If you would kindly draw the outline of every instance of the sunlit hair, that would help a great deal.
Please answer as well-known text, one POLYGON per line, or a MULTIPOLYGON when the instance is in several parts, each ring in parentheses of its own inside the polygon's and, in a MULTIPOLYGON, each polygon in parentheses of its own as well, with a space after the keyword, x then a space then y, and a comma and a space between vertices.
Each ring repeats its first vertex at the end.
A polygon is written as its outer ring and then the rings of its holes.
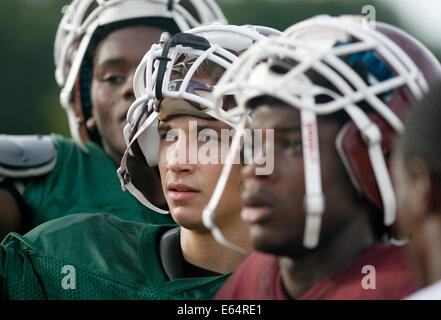
MULTIPOLYGON (((194 75, 201 78, 209 78, 213 80, 217 83, 225 71, 223 67, 216 63, 210 60, 206 59, 200 65, 197 69, 194 75)), ((183 55, 177 59, 178 62, 173 66, 171 74, 171 79, 173 80, 180 79, 184 78, 187 73, 191 67, 198 57, 194 55, 183 55)))

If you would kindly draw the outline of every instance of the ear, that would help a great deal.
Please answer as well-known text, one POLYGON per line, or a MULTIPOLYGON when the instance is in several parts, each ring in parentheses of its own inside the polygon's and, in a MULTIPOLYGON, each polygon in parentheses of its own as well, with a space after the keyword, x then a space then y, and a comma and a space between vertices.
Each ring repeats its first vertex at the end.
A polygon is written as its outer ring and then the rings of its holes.
POLYGON ((86 126, 89 131, 93 131, 97 128, 96 121, 95 117, 93 115, 87 120, 86 125, 86 126))

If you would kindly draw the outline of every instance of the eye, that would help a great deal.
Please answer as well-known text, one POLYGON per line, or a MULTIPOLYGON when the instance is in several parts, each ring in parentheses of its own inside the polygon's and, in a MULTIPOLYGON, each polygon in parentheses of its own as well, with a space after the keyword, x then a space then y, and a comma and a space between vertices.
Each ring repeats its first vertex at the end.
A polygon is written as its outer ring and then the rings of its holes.
POLYGON ((215 142, 219 140, 218 136, 213 134, 203 133, 201 132, 199 135, 199 136, 198 140, 204 142, 215 142))
POLYGON ((206 128, 201 130, 198 133, 198 141, 201 142, 215 142, 219 141, 219 136, 217 131, 213 129, 206 128))
POLYGON ((109 75, 105 77, 104 77, 102 81, 109 84, 114 85, 122 83, 125 81, 125 76, 121 75, 109 75))
POLYGON ((174 132, 171 132, 169 131, 166 136, 166 141, 173 142, 177 141, 178 139, 178 134, 174 132))
POLYGON ((166 132, 162 132, 159 134, 160 140, 161 140, 169 142, 176 142, 178 140, 178 136, 177 132, 172 131, 174 130, 170 130, 166 132))
POLYGON ((302 142, 296 139, 284 139, 282 142, 283 151, 289 154, 298 154, 302 152, 302 142))

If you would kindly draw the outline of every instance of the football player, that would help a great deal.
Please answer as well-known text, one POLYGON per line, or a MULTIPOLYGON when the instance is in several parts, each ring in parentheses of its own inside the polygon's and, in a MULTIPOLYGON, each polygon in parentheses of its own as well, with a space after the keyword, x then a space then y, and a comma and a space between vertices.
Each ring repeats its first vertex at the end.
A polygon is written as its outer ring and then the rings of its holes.
MULTIPOLYGON (((256 174, 262 162, 257 158, 242 170, 244 182, 242 219, 249 224, 252 245, 258 252, 252 254, 218 292, 215 298, 222 299, 401 299, 414 290, 414 281, 406 259, 405 248, 387 241, 391 226, 395 219, 395 197, 388 169, 388 158, 396 136, 403 131, 403 117, 414 101, 423 97, 432 81, 440 79, 441 69, 437 60, 422 44, 398 28, 377 21, 375 28, 363 22, 362 17, 350 16, 335 17, 319 16, 294 25, 285 31, 282 36, 257 44, 245 53, 220 81, 215 96, 219 97, 236 90, 235 96, 242 114, 251 113, 250 129, 274 130, 274 141, 269 149, 274 152, 274 171, 266 175, 256 174)), ((212 209, 216 205, 210 205, 204 212, 208 222, 213 221, 212 209)))
MULTIPOLYGON (((166 216, 156 215, 138 202, 129 193, 122 193, 118 179, 115 173, 125 149, 125 144, 122 132, 128 108, 135 98, 132 87, 133 74, 142 57, 152 44, 158 41, 162 32, 167 31, 172 34, 201 25, 216 22, 227 22, 214 0, 120 0, 114 1, 74 0, 65 12, 57 31, 54 49, 57 82, 61 89, 60 98, 61 104, 67 113, 73 141, 59 135, 43 136, 0 136, 0 196, 4 199, 0 206, 0 239, 10 231, 22 232, 51 219, 66 215, 85 212, 89 213, 102 212, 112 213, 124 219, 154 223, 171 222, 166 216)), ((143 178, 159 206, 166 206, 161 193, 160 181, 154 171, 146 168, 143 178)))
POLYGON ((411 109, 406 118, 404 133, 400 139, 392 160, 392 170, 396 189, 398 210, 398 223, 403 237, 410 239, 409 250, 413 268, 417 275, 418 285, 421 289, 406 299, 431 300, 441 300, 441 272, 439 267, 441 258, 440 251, 441 242, 440 199, 441 192, 440 187, 441 162, 439 148, 439 142, 441 122, 441 87, 438 83, 432 87, 428 95, 411 109))
MULTIPOLYGON (((122 220, 110 214, 76 214, 53 220, 39 226, 24 236, 10 232, 0 247, 0 286, 4 297, 19 299, 210 299, 230 274, 246 257, 246 252, 237 252, 239 246, 250 250, 248 226, 240 220, 242 180, 240 175, 241 163, 233 166, 221 204, 216 211, 216 222, 222 229, 224 234, 236 244, 226 242, 227 247, 218 243, 202 221, 202 210, 210 198, 223 167, 222 160, 215 150, 228 149, 231 135, 225 140, 221 140, 222 131, 234 129, 238 121, 219 121, 211 97, 211 93, 219 78, 243 50, 273 31, 263 27, 214 24, 189 30, 171 37, 163 36, 160 44, 155 44, 142 60, 134 75, 134 92, 136 99, 128 112, 124 135, 128 143, 118 171, 123 187, 128 189, 144 204, 159 213, 170 214, 179 226, 171 224, 156 225, 122 220), (142 165, 131 166, 127 161, 129 156, 159 172, 163 190, 170 212, 157 207, 148 192, 133 183, 142 165), (195 162, 191 160, 192 152, 198 155, 195 162)), ((226 98, 222 106, 226 110, 235 103, 226 98)))

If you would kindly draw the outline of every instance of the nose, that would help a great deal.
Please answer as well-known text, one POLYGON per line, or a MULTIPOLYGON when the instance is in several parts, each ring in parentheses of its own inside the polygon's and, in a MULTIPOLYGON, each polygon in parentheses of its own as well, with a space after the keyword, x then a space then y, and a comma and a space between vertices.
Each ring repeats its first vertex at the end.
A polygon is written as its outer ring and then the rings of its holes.
POLYGON ((166 153, 167 169, 177 174, 190 174, 194 172, 196 168, 196 164, 190 163, 188 154, 187 143, 187 138, 184 132, 180 132, 177 142, 174 143, 167 148, 166 153))
POLYGON ((167 168, 171 171, 177 174, 190 174, 194 172, 195 170, 195 165, 187 163, 181 163, 178 161, 172 161, 174 162, 170 162, 167 164, 167 168))
MULTIPOLYGON (((255 154, 253 160, 248 164, 244 165, 241 171, 242 178, 245 180, 248 179, 258 179, 264 181, 262 180, 275 181, 277 178, 276 168, 275 166, 270 174, 256 174, 256 169, 259 168, 264 168, 266 164, 263 158, 262 158, 255 154)), ((264 157, 264 154, 260 155, 264 157)))
POLYGON ((127 76, 127 77, 122 90, 122 93, 124 100, 128 101, 132 101, 131 102, 135 100, 135 97, 133 87, 133 82, 135 71, 136 70, 132 70, 127 76))

